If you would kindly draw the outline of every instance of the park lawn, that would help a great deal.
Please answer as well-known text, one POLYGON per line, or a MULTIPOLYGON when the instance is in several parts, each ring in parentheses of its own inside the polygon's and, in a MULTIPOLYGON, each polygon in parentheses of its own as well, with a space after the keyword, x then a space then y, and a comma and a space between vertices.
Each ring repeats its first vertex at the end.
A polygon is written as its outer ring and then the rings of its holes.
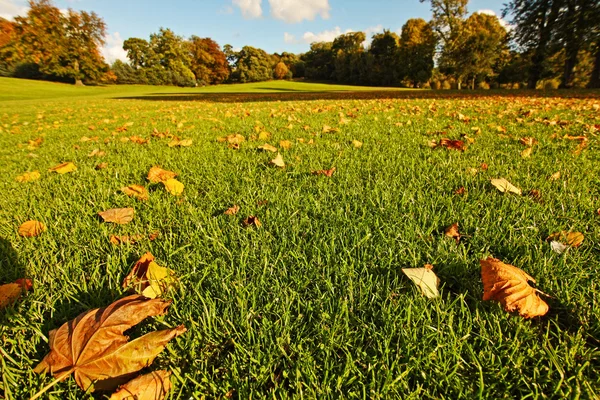
MULTIPOLYGON (((92 308, 104 307, 126 294, 120 284, 136 260, 149 250, 160 265, 173 269, 182 283, 166 296, 174 301, 167 315, 148 320, 132 330, 131 336, 184 324, 189 331, 172 341, 151 367, 173 370, 172 398, 444 398, 593 398, 600 395, 600 214, 599 93, 554 92, 530 98, 527 93, 448 93, 381 91, 280 82, 192 89, 135 86, 74 88, 68 85, 0 79, 0 188, 0 284, 26 277, 33 280, 33 290, 12 306, 0 312, 0 390, 7 399, 28 398, 53 380, 32 370, 48 351, 48 332, 92 308), (546 316, 529 320, 505 312, 497 302, 484 302, 479 261, 492 255, 533 275, 551 309, 546 316), (428 300, 400 270, 432 263, 441 281, 440 298, 428 300), (180 197, 145 179, 149 169, 156 165, 176 172, 185 189, 180 197), (584 233, 584 244, 558 255, 546 240, 551 233, 565 230, 584 233), (128 225, 101 224, 96 213, 115 207, 134 207, 136 216, 128 225), (42 220, 48 230, 35 238, 18 237, 17 228, 27 220, 42 220), (110 243, 110 235, 146 235, 159 231, 158 239, 117 246, 110 243), (151 194, 144 203, 126 196, 118 189, 129 184, 145 185, 151 194), (523 196, 498 192, 489 179, 503 177, 523 190, 523 196), (256 149, 265 142, 278 147, 287 167, 281 169, 268 164, 276 155, 256 149), (465 152, 428 146, 444 137, 465 141, 465 152), (192 147, 168 147, 170 139, 151 136, 154 131, 193 140, 192 147), (78 170, 62 175, 47 172, 50 167, 70 160, 78 170), (246 137, 237 150, 216 139, 235 134, 246 137), (443 235, 446 227, 458 222, 462 238, 458 242, 443 235), (522 137, 536 138, 531 157, 522 158, 522 137), (16 182, 17 175, 37 170, 42 178, 28 183, 16 182), (243 227, 242 220, 251 214, 261 219, 262 227, 243 227), (311 171, 337 168, 332 177, 311 175, 311 171), (222 215, 234 203, 241 207, 237 216, 222 215), (587 136, 583 146, 565 136, 587 136), (125 139, 134 136, 150 140, 146 145, 125 139), (273 135, 266 141, 256 139, 262 131, 273 135), (291 141, 291 149, 282 149, 281 140, 291 141), (216 97, 202 97, 202 91, 217 93, 216 97), (94 169, 101 161, 109 164, 106 169, 94 169), (95 148, 106 155, 89 157, 95 148), (42 137, 39 147, 28 142, 42 137), (537 189, 541 197, 527 195, 537 189)), ((72 377, 51 388, 46 399, 92 398, 79 389, 72 377)))

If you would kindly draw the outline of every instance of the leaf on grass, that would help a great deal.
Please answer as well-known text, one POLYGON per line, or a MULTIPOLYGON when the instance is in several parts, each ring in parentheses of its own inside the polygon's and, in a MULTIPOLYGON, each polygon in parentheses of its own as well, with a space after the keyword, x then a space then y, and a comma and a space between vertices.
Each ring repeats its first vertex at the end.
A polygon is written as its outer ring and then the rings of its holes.
POLYGON ((288 140, 282 140, 279 142, 279 146, 284 149, 287 150, 291 149, 292 145, 292 142, 288 140))
POLYGON ((193 142, 193 140, 191 139, 187 139, 179 140, 175 139, 168 143, 169 148, 170 147, 188 147, 192 146, 193 142))
POLYGON ((532 147, 529 147, 525 149, 521 152, 521 157, 524 158, 529 158, 531 156, 533 149, 532 147))
POLYGON ((558 254, 561 254, 565 252, 568 248, 568 246, 558 241, 554 241, 554 240, 550 242, 550 246, 553 251, 558 254))
POLYGON ((524 137, 519 140, 521 144, 525 145, 526 146, 531 147, 539 142, 534 138, 532 137, 524 137))
POLYGON ((579 232, 574 232, 562 231, 560 232, 555 232, 548 236, 547 240, 551 240, 558 241, 568 246, 577 248, 583 243, 584 239, 584 235, 579 232))
POLYGON ((49 169, 48 171, 51 172, 55 172, 59 174, 63 174, 75 171, 78 168, 71 162, 67 162, 58 165, 49 169))
POLYGON ((134 244, 143 239, 145 237, 142 235, 120 236, 116 235, 111 235, 109 240, 113 245, 130 244, 134 244))
POLYGON ((22 296, 26 292, 32 288, 31 280, 27 279, 19 279, 15 281, 16 282, 0 285, 0 309, 4 308, 12 304, 22 296))
POLYGON ((171 372, 163 370, 155 371, 140 376, 119 387, 117 391, 110 396, 109 400, 163 400, 171 388, 171 383, 170 378, 171 372))
POLYGON ((502 192, 509 192, 521 195, 522 193, 521 189, 518 188, 510 183, 510 182, 503 178, 499 178, 501 179, 492 179, 491 181, 492 185, 502 192))
POLYGON ((98 170, 104 169, 108 167, 108 163, 104 162, 102 163, 101 163, 95 166, 95 169, 98 170))
POLYGON ((458 223, 455 223, 445 229, 445 236, 456 240, 458 243, 461 237, 461 236, 459 232, 458 225, 458 223))
POLYGON ((124 187, 123 186, 120 190, 125 194, 131 197, 137 198, 138 199, 144 201, 149 199, 149 194, 146 188, 140 185, 136 185, 134 184, 124 187))
POLYGON ((23 237, 34 237, 39 235, 47 229, 45 225, 41 222, 33 220, 31 220, 24 223, 20 226, 18 230, 18 234, 23 237))
POLYGON ((538 291, 529 285, 528 281, 535 283, 535 279, 517 267, 504 263, 500 260, 489 257, 487 260, 480 260, 482 280, 484 288, 483 301, 491 300, 498 301, 504 308, 507 312, 518 312, 523 318, 531 318, 545 315, 548 311, 549 307, 537 294, 538 291))
POLYGON ((560 179, 561 175, 561 173, 562 172, 558 171, 554 173, 550 176, 550 180, 556 180, 560 179))
POLYGON ((310 172, 314 175, 323 175, 329 177, 331 177, 336 170, 336 167, 334 167, 328 170, 317 170, 310 172))
POLYGON ((171 171, 165 170, 156 166, 151 168, 148 174, 147 178, 150 182, 157 183, 164 182, 177 176, 177 173, 171 171))
POLYGON ((285 167, 285 163, 281 154, 279 152, 275 158, 276 159, 271 160, 270 163, 271 164, 278 167, 283 168, 285 167))
POLYGON ((465 149, 465 145, 463 141, 459 140, 453 140, 446 138, 442 138, 437 145, 438 146, 453 150, 464 151, 465 149))
POLYGON ((233 205, 233 206, 227 209, 224 213, 226 215, 233 215, 237 214, 240 209, 241 208, 237 205, 233 205))
POLYGON ((246 140, 245 137, 239 134, 233 134, 226 136, 217 138, 218 143, 219 142, 226 142, 230 144, 240 144, 246 140))
POLYGON ((184 184, 175 179, 169 179, 165 181, 164 180, 163 184, 165 188, 169 193, 173 195, 178 196, 182 194, 184 190, 184 184))
POLYGON ((263 225, 262 224, 258 218, 259 217, 253 216, 249 216, 242 221, 242 222, 245 227, 253 226, 257 227, 261 227, 263 225))
POLYGON ((351 143, 355 148, 361 148, 363 145, 363 143, 357 140, 352 140, 351 143))
POLYGON ((100 149, 97 148, 88 154, 88 157, 101 157, 107 154, 105 152, 100 150, 100 149))
POLYGON ((37 171, 28 172, 16 177, 16 181, 19 182, 31 182, 39 179, 41 175, 40 175, 39 171, 35 170, 37 171))
POLYGON ((459 188, 453 192, 457 195, 461 196, 465 194, 466 190, 467 189, 463 186, 459 188))
POLYGON ((98 213, 98 215, 106 222, 114 223, 119 224, 126 224, 132 221, 135 212, 133 208, 117 208, 111 209, 98 213))
POLYGON ((439 293, 438 289, 440 281, 436 274, 432 270, 432 266, 429 264, 422 268, 403 268, 402 270, 405 275, 416 285, 421 289, 422 294, 429 298, 434 298, 439 297, 439 293))
POLYGON ((147 144, 149 141, 149 139, 144 139, 138 136, 131 136, 129 139, 130 141, 135 143, 138 144, 147 144))
POLYGON ((123 333, 149 316, 164 315, 171 302, 158 299, 148 299, 139 295, 132 295, 116 301, 107 307, 88 311, 49 333, 50 352, 33 370, 37 373, 51 372, 55 378, 74 371, 76 383, 84 390, 113 390, 119 385, 131 379, 132 375, 151 364, 155 358, 166 346, 170 340, 184 333, 186 329, 183 325, 176 328, 152 332, 131 341, 123 333))
POLYGON ((143 255, 136 263, 130 272, 125 278, 122 284, 124 288, 132 287, 137 292, 148 298, 155 298, 159 297, 177 284, 177 280, 174 271, 168 268, 158 265, 154 260, 154 256, 148 252, 143 255))
POLYGON ((265 151, 273 152, 277 152, 277 148, 269 144, 266 143, 258 147, 258 149, 265 151))

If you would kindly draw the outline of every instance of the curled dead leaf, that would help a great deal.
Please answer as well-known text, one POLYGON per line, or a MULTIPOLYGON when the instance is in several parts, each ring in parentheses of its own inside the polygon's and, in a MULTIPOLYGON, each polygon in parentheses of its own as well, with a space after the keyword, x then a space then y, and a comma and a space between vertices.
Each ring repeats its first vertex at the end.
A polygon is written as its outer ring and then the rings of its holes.
POLYGON ((111 235, 109 241, 114 245, 130 244, 134 244, 138 242, 144 238, 144 236, 142 235, 120 236, 116 235, 111 235))
POLYGON ((111 209, 98 213, 98 215, 106 222, 120 224, 126 224, 132 221, 135 211, 133 208, 117 208, 111 209))
POLYGON ((171 383, 170 378, 171 372, 163 370, 153 371, 147 374, 142 375, 132 380, 125 384, 120 386, 116 392, 112 394, 109 400, 163 400, 171 388, 171 383))
POLYGON ((144 201, 149 199, 149 194, 146 188, 140 185, 136 185, 134 184, 124 187, 123 186, 120 190, 125 194, 131 197, 137 198, 138 199, 144 201))
POLYGON ((240 209, 241 208, 237 205, 233 205, 233 206, 227 209, 224 213, 226 215, 233 215, 237 214, 240 209))
POLYGON ((283 149, 287 150, 291 149, 292 145, 292 142, 288 140, 282 140, 279 142, 279 146, 283 149))
POLYGON ((521 157, 524 158, 529 158, 531 156, 533 149, 532 147, 529 147, 525 149, 521 152, 521 157))
POLYGON ((157 264, 153 255, 148 252, 143 255, 136 263, 130 272, 125 278, 122 284, 123 288, 131 287, 137 292, 148 298, 156 298, 161 296, 171 288, 177 284, 177 280, 174 272, 170 269, 157 264))
POLYGON ((548 312, 549 306, 538 295, 536 290, 528 284, 528 280, 535 283, 535 279, 517 267, 504 263, 500 260, 489 257, 485 260, 480 260, 482 280, 484 288, 483 301, 491 300, 498 301, 504 308, 507 312, 518 312, 523 318, 531 318, 544 315, 548 312))
POLYGON ((55 172, 59 174, 63 174, 75 171, 78 168, 71 162, 67 162, 58 165, 49 169, 48 171, 51 172, 55 172))
POLYGON ((283 168, 285 167, 285 163, 280 153, 279 152, 275 158, 276 159, 271 160, 270 163, 271 164, 278 167, 283 168))
POLYGON ((96 170, 99 170, 104 169, 108 167, 108 163, 104 162, 103 163, 97 164, 95 167, 96 170))
POLYGON ((568 246, 577 248, 583 243, 584 239, 584 235, 580 232, 574 232, 563 231, 557 232, 550 234, 547 239, 548 241, 553 240, 558 241, 568 246))
POLYGON ((39 235, 47 230, 46 226, 40 221, 31 220, 27 221, 20 226, 18 230, 18 234, 23 237, 34 237, 39 235))
POLYGON ((459 242, 461 237, 458 227, 458 223, 455 223, 445 229, 445 236, 456 240, 456 242, 459 242))
POLYGON ((500 192, 509 192, 521 195, 522 193, 521 189, 518 188, 510 183, 510 182, 503 178, 499 178, 501 179, 492 179, 491 182, 493 186, 497 188, 500 192))
POLYGON ((317 170, 310 172, 314 175, 323 175, 329 177, 331 177, 336 170, 336 167, 334 167, 328 170, 317 170))
POLYGON ((157 166, 155 166, 150 169, 147 178, 150 182, 156 183, 160 183, 176 177, 177 173, 171 171, 165 170, 157 166))
POLYGON ((21 297, 24 293, 32 289, 32 284, 31 280, 27 279, 19 279, 15 281, 16 282, 0 285, 0 309, 4 308, 12 304, 21 297))
POLYGON ((266 143, 258 147, 258 149, 265 151, 273 152, 277 152, 278 151, 277 148, 269 144, 266 143))
POLYGON ((258 218, 259 217, 253 216, 249 216, 242 221, 243 225, 243 226, 247 227, 251 226, 260 227, 262 226, 262 224, 258 218))

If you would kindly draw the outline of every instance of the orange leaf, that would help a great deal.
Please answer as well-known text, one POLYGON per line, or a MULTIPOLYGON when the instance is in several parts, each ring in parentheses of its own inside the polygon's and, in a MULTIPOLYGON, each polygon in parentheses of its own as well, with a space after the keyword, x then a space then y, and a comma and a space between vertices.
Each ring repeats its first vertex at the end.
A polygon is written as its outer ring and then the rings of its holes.
POLYGON ((579 232, 572 232, 563 231, 559 232, 553 233, 546 239, 548 240, 556 240, 568 245, 572 247, 577 247, 581 246, 581 245, 584 240, 584 235, 579 232))
POLYGON ((118 208, 116 209, 111 209, 98 213, 102 218, 106 222, 110 222, 120 224, 126 224, 132 221, 135 212, 133 208, 118 208))
POLYGON ((145 187, 138 185, 133 184, 135 185, 131 185, 124 187, 121 188, 121 191, 127 195, 131 197, 134 197, 140 200, 144 201, 149 199, 149 195, 147 190, 145 187))
POLYGON ((34 237, 39 235, 46 230, 45 226, 42 222, 31 220, 24 223, 20 226, 18 230, 18 234, 23 237, 34 237))
POLYGON ((320 170, 312 171, 311 173, 314 175, 323 175, 329 177, 331 177, 336 170, 336 168, 334 167, 328 170, 320 170))
POLYGON ((102 163, 101 163, 95 166, 95 169, 98 170, 104 169, 108 167, 108 163, 104 162, 102 163))
POLYGON ((51 172, 55 172, 59 174, 63 174, 75 171, 78 168, 71 162, 67 162, 58 165, 49 169, 48 171, 51 172))
POLYGON ((485 260, 480 260, 482 278, 484 289, 483 301, 492 300, 500 302, 506 311, 511 312, 518 312, 523 318, 531 318, 544 315, 548 312, 549 306, 536 294, 537 290, 529 285, 528 281, 535 282, 534 278, 518 268, 490 257, 485 260))
POLYGON ((233 205, 233 206, 227 209, 224 213, 226 215, 233 215, 237 214, 240 208, 238 205, 233 205))
POLYGON ((292 147, 292 143, 288 140, 282 140, 279 142, 279 146, 284 149, 287 150, 288 150, 292 147))
POLYGON ((464 151, 465 149, 465 145, 463 141, 459 140, 453 140, 446 138, 442 138, 436 146, 444 147, 444 148, 456 150, 460 151, 464 151))
POLYGON ((160 168, 155 166, 151 168, 148 174, 147 178, 150 182, 157 183, 164 182, 177 176, 177 173, 160 168))
POLYGON ((458 227, 458 223, 455 223, 445 229, 445 236, 447 237, 454 238, 458 243, 462 235, 460 235, 458 227))
POLYGON ((170 378, 171 372, 163 370, 155 371, 140 376, 119 387, 118 391, 112 394, 109 400, 163 400, 168 392, 171 388, 171 383, 170 378))
POLYGON ((115 245, 128 244, 134 244, 139 241, 143 239, 144 237, 143 235, 123 236, 111 235, 109 239, 111 243, 115 245))
POLYGON ((171 302, 158 299, 147 299, 139 295, 133 295, 118 300, 107 307, 84 312, 75 319, 64 324, 59 328, 50 332, 49 337, 50 352, 33 370, 37 373, 51 372, 56 378, 74 371, 76 383, 84 390, 113 390, 120 384, 130 379, 133 374, 151 364, 155 358, 165 347, 170 340, 184 333, 186 329, 183 325, 172 329, 152 332, 131 341, 123 333, 150 316, 164 315, 171 302))
POLYGON ((4 308, 15 302, 24 293, 32 288, 31 280, 27 279, 17 279, 14 283, 10 283, 2 285, 0 285, 0 309, 4 308))
POLYGON ((251 226, 260 227, 262 226, 262 224, 258 218, 259 217, 253 216, 247 216, 249 217, 245 218, 242 222, 245 227, 251 226))

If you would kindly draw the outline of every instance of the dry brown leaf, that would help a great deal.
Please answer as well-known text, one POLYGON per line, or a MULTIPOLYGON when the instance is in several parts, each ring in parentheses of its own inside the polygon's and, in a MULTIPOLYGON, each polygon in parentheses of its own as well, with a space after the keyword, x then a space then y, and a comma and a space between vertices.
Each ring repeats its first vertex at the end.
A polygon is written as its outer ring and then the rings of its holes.
POLYGON ((237 214, 240 209, 241 208, 237 205, 233 205, 233 206, 227 209, 224 213, 226 215, 233 215, 237 214))
POLYGON ((147 178, 150 182, 157 183, 164 182, 177 176, 177 173, 171 171, 165 170, 156 166, 151 168, 148 174, 147 178))
POLYGON ((292 145, 292 142, 288 140, 282 140, 279 142, 279 146, 284 149, 287 150, 291 149, 292 145))
POLYGON ((491 181, 492 185, 496 187, 499 191, 504 192, 509 192, 521 195, 522 193, 521 189, 518 188, 510 183, 510 182, 503 178, 499 178, 501 179, 492 179, 491 181))
POLYGON ((134 184, 124 187, 123 186, 120 190, 125 194, 131 197, 137 198, 138 199, 144 201, 149 199, 149 194, 146 188, 140 185, 136 185, 134 184))
POLYGON ((258 149, 265 151, 273 152, 277 152, 278 149, 275 147, 269 144, 266 143, 258 147, 258 149))
POLYGON ((521 144, 525 145, 526 146, 531 147, 539 142, 534 138, 532 137, 524 137, 519 140, 521 144))
POLYGON ((14 303, 18 299, 26 292, 32 288, 31 280, 27 279, 17 279, 15 282, 6 284, 0 285, 0 309, 4 308, 14 303))
POLYGON ((547 240, 555 240, 567 245, 575 248, 580 247, 584 240, 584 235, 580 232, 574 232, 562 231, 560 232, 555 232, 548 236, 547 240))
POLYGON ((336 167, 334 167, 328 170, 317 170, 310 172, 314 175, 323 175, 329 177, 331 177, 336 170, 336 167))
POLYGON ((41 175, 40 175, 39 171, 35 170, 37 171, 28 172, 16 177, 16 181, 19 182, 31 182, 36 180, 39 179, 41 175))
POLYGON ((101 157, 105 155, 106 154, 105 152, 100 150, 100 149, 97 148, 88 154, 88 157, 101 157))
POLYGON ((521 152, 521 157, 524 158, 529 158, 531 156, 533 149, 532 147, 529 147, 525 149, 521 152))
POLYGON ((143 239, 145 237, 142 235, 120 236, 118 235, 111 235, 109 240, 113 245, 130 244, 134 244, 143 239))
POLYGON ((110 400, 163 400, 168 392, 171 388, 171 383, 170 378, 171 372, 163 370, 155 371, 140 376, 119 387, 118 392, 113 393, 109 399, 110 400))
POLYGON ((527 281, 531 281, 535 283, 535 279, 520 269, 491 257, 485 260, 480 260, 482 280, 484 288, 483 301, 492 300, 500 302, 506 311, 511 312, 518 312, 523 318, 531 318, 544 315, 548 312, 549 306, 536 294, 537 290, 529 285, 527 281))
POLYGON ((275 159, 271 160, 270 163, 271 164, 278 167, 283 168, 285 167, 285 163, 280 153, 278 153, 275 159))
POLYGON ((169 179, 165 181, 164 180, 163 184, 165 188, 169 193, 173 195, 178 196, 182 194, 184 190, 184 184, 175 179, 169 179))
POLYGON ((148 298, 156 298, 160 296, 172 287, 176 285, 177 281, 174 271, 170 269, 157 264, 153 255, 148 252, 143 255, 136 263, 130 272, 125 278, 122 284, 123 288, 131 287, 137 292, 148 298))
POLYGON ((119 224, 126 224, 132 221, 135 212, 133 208, 117 208, 115 209, 111 209, 98 213, 106 223, 107 222, 119 224))
POLYGON ((149 139, 144 139, 138 136, 132 136, 128 138, 130 139, 129 140, 137 144, 147 144, 149 141, 149 139))
POLYGON ((48 171, 51 172, 55 172, 59 174, 63 174, 75 171, 78 168, 71 162, 67 162, 58 165, 49 169, 48 171))
POLYGON ((444 138, 440 139, 439 143, 432 142, 432 145, 429 146, 432 147, 443 147, 447 149, 451 149, 460 151, 464 151, 465 149, 465 145, 463 141, 459 140, 452 140, 447 138, 444 138), (431 146, 434 144, 435 144, 435 146, 431 146))
POLYGON ((108 163, 104 162, 103 163, 97 164, 95 167, 96 170, 99 170, 104 169, 108 167, 108 163))
POLYGON ((219 142, 226 142, 230 144, 238 144, 238 145, 246 140, 245 137, 239 134, 232 134, 227 136, 217 138, 218 143, 219 142))
POLYGON ((45 225, 41 222, 33 220, 31 220, 24 223, 20 226, 18 230, 18 234, 23 237, 34 237, 39 235, 47 229, 45 225))
POLYGON ((458 227, 459 223, 455 223, 445 229, 445 236, 456 240, 458 243, 461 237, 458 227))
POLYGON ((249 217, 245 218, 242 222, 245 227, 251 226, 260 227, 262 226, 262 224, 258 218, 259 217, 253 216, 247 216, 249 217))
POLYGON ((132 295, 116 301, 107 307, 88 311, 49 333, 50 352, 33 371, 37 373, 50 372, 56 378, 65 378, 74 372, 77 384, 84 390, 113 390, 119 385, 131 379, 132 375, 151 364, 155 358, 165 347, 170 340, 182 334, 187 330, 184 326, 149 333, 130 342, 124 332, 150 316, 164 315, 171 302, 158 299, 148 299, 139 295, 132 295))
POLYGON ((459 188, 453 192, 457 195, 461 196, 465 194, 466 190, 467 189, 463 186, 459 188))

